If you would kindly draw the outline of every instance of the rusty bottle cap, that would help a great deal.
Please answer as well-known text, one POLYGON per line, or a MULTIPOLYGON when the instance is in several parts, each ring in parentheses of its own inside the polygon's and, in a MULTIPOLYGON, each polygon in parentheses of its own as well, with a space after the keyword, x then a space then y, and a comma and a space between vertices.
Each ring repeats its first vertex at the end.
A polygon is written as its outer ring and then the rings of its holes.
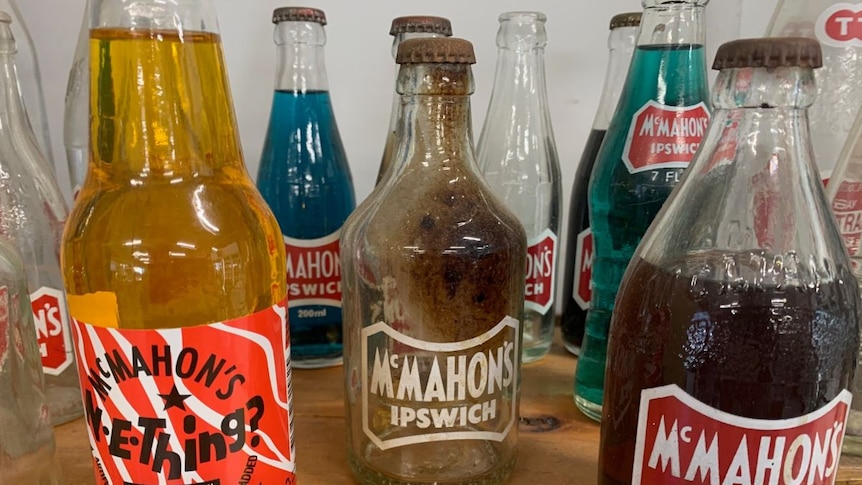
POLYGON ((390 35, 395 35, 407 33, 425 33, 442 35, 448 37, 452 35, 452 29, 450 20, 441 17, 431 16, 404 16, 393 19, 390 32, 390 35))
POLYGON ((819 68, 823 66, 821 46, 817 40, 806 38, 787 37, 785 38, 764 38, 735 40, 724 44, 718 50, 713 66, 714 70, 737 68, 775 68, 788 67, 819 68))
POLYGON ((631 12, 629 13, 623 13, 616 15, 611 19, 609 29, 612 30, 625 27, 636 27, 640 26, 642 16, 642 12, 631 12))
POLYGON ((457 38, 425 38, 423 39, 410 39, 403 42, 399 45, 396 61, 399 64, 439 63, 462 64, 476 64, 475 55, 472 43, 466 40, 457 38))
POLYGON ((291 21, 310 22, 314 22, 323 25, 327 24, 325 13, 320 9, 305 7, 282 7, 274 10, 272 23, 277 24, 281 22, 291 21))

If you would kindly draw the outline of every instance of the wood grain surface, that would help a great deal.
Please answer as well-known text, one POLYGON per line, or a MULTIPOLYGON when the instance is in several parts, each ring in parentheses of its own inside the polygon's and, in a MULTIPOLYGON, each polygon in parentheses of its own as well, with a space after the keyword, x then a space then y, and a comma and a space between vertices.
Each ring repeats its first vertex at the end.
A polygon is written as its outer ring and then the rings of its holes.
MULTIPOLYGON (((595 485, 597 480, 597 461, 599 426, 578 412, 572 400, 573 376, 577 360, 564 350, 558 338, 550 355, 541 361, 523 367, 520 448, 517 467, 510 483, 520 485, 595 485)), ((297 450, 298 484, 303 485, 354 485, 346 460, 341 367, 321 370, 294 370, 293 377, 297 450)), ((64 476, 64 485, 95 485, 83 418, 55 429, 64 476)), ((836 485, 862 485, 862 458, 844 456, 836 485)))

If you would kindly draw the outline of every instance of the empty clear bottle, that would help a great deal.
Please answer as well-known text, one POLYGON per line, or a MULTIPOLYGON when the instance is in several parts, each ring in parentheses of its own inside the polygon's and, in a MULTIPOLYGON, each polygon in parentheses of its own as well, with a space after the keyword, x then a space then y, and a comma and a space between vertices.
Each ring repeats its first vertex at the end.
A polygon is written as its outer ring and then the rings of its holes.
POLYGON ((499 51, 494 86, 487 116, 477 148, 479 167, 493 193, 503 200, 524 226, 528 239, 528 250, 525 289, 525 304, 523 356, 524 363, 533 362, 545 356, 550 348, 554 333, 556 268, 559 250, 559 232, 561 205, 560 169, 548 106, 544 64, 544 48, 547 42, 545 15, 537 12, 510 12, 501 15, 497 39, 499 51))
POLYGON ((21 12, 15 0, 0 0, 0 10, 8 13, 11 18, 11 29, 17 43, 18 53, 16 65, 20 82, 20 87, 27 111, 27 116, 46 165, 50 171, 54 173, 53 154, 51 140, 40 66, 36 49, 28 28, 21 12))
POLYGON ((471 66, 475 61, 472 44, 460 39, 411 39, 400 44, 397 60, 401 67, 397 89, 402 95, 399 135, 395 159, 399 168, 380 191, 379 203, 348 220, 343 243, 345 330, 345 382, 349 462, 356 478, 365 485, 430 485, 435 484, 492 485, 503 483, 511 472, 516 458, 520 357, 520 321, 523 309, 526 245, 525 232, 513 214, 492 194, 475 166, 470 118, 470 95, 473 91, 471 66), (441 416, 455 417, 444 423, 441 416))
MULTIPOLYGON (((430 16, 405 16, 393 19, 390 32, 393 37, 392 52, 393 60, 397 53, 398 46, 405 40, 417 38, 425 38, 448 37, 452 35, 451 22, 446 18, 430 16)), ((389 128, 380 167, 378 172, 376 184, 380 185, 389 170, 392 166, 396 140, 396 131, 399 121, 397 117, 400 112, 400 96, 395 92, 393 101, 389 128)))
POLYGON ((275 90, 270 120, 256 185, 278 219, 287 253, 287 279, 289 291, 289 315, 293 364, 296 368, 314 368, 341 364, 342 358, 342 298, 339 242, 342 226, 355 207, 355 197, 351 174, 332 108, 324 59, 326 17, 323 11, 309 8, 289 7, 276 9, 273 16, 278 59, 275 90))
POLYGON ((55 459, 55 444, 46 399, 39 346, 32 337, 34 330, 33 314, 30 310, 29 295, 24 268, 16 249, 5 240, 0 239, 0 484, 57 485, 61 474, 55 459))
POLYGON ((87 172, 89 135, 89 13, 90 4, 88 0, 85 5, 84 14, 67 86, 65 101, 64 130, 64 143, 71 187, 75 198, 82 185, 87 172))
POLYGON ((579 354, 584 335, 587 311, 590 305, 592 289, 591 284, 593 257, 593 237, 589 219, 588 190, 590 177, 600 148, 615 111, 623 89, 638 33, 642 12, 620 14, 613 17, 610 23, 611 34, 609 40, 610 56, 604 89, 592 128, 578 166, 570 201, 566 261, 564 265, 564 276, 563 309, 561 325, 565 348, 575 355, 579 354))
POLYGON ((705 40, 705 7, 709 0, 643 0, 645 9, 638 41, 620 101, 596 160, 589 187, 590 214, 595 250, 592 278, 593 283, 592 300, 587 319, 585 337, 576 372, 575 401, 579 409, 593 419, 600 420, 604 382, 608 330, 617 292, 624 273, 639 243, 696 152, 705 133, 710 117, 704 46, 705 40))
POLYGON ((814 153, 820 174, 824 181, 828 181, 839 160, 842 148, 847 141, 854 120, 862 107, 862 62, 858 62, 862 54, 862 24, 858 20, 859 4, 845 0, 780 0, 777 4, 767 32, 770 37, 802 36, 817 39, 821 44, 823 51, 823 68, 816 72, 818 96, 810 111, 810 120, 814 153))
POLYGON ((20 253, 24 262, 36 325, 36 332, 46 378, 47 399, 54 424, 63 423, 82 415, 82 406, 74 360, 70 329, 59 259, 60 241, 67 212, 66 206, 52 173, 48 169, 26 115, 15 68, 16 43, 10 28, 11 18, 5 14, 0 17, 0 171, 6 175, 0 178, 0 235, 10 241, 20 253))

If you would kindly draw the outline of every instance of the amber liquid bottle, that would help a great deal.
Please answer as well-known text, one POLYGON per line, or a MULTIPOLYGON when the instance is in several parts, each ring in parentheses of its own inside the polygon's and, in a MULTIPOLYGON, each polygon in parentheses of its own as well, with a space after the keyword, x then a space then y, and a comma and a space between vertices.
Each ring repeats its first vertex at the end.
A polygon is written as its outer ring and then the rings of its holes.
POLYGON ((245 171, 214 11, 209 0, 183 1, 182 7, 149 0, 130 6, 119 0, 95 2, 90 41, 91 140, 88 174, 65 229, 62 257, 90 437, 97 474, 107 474, 115 482, 156 483, 158 476, 194 484, 216 479, 237 484, 251 455, 259 459, 254 478, 265 483, 293 483, 293 452, 289 436, 289 353, 286 316, 285 254, 278 225, 245 171), (124 439, 119 447, 113 437, 120 432, 124 439))

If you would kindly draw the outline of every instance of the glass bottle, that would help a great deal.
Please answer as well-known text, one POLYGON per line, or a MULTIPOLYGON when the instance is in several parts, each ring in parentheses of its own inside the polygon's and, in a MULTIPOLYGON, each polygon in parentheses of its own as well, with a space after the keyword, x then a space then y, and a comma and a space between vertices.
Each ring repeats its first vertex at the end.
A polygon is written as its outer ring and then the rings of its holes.
POLYGON ((256 184, 278 219, 287 253, 287 275, 293 363, 296 368, 316 368, 342 364, 342 297, 339 248, 339 239, 342 225, 355 207, 353 182, 331 104, 324 59, 326 17, 322 10, 297 7, 275 9, 273 18, 278 55, 276 86, 269 124, 256 184))
MULTIPOLYGON (((416 38, 450 37, 452 33, 451 22, 446 18, 431 16, 406 16, 393 18, 389 35, 393 36, 392 55, 394 60, 397 53, 398 46, 405 40, 416 38)), ((392 165, 397 136, 396 131, 399 121, 396 116, 400 113, 400 95, 395 91, 392 106, 389 128, 380 167, 377 176, 376 185, 380 185, 392 165)))
MULTIPOLYGON (((862 288, 862 253, 860 249, 862 237, 862 117, 858 115, 833 173, 830 182, 827 186, 827 194, 841 234, 850 256, 854 273, 862 288)), ((853 399, 843 449, 845 454, 858 456, 862 456, 862 399, 853 399)), ((857 392, 862 392, 862 349, 860 349, 860 356, 855 374, 853 387, 854 395, 858 396, 857 392)))
POLYGON ((73 198, 76 198, 85 178, 88 162, 89 126, 89 0, 86 1, 84 15, 69 76, 65 100, 64 127, 64 143, 73 198))
POLYGON ((553 339, 556 320, 555 300, 561 205, 561 175, 548 104, 544 65, 544 48, 547 43, 546 15, 536 12, 510 12, 500 15, 497 42, 499 51, 494 86, 486 120, 477 147, 478 163, 486 182, 496 196, 503 200, 524 226, 528 239, 528 247, 525 289, 525 308, 523 324, 523 363, 529 363, 540 359, 548 353, 553 339))
POLYGON ((850 400, 850 388, 859 345, 860 293, 813 161, 807 110, 817 94, 813 69, 821 65, 820 45, 810 38, 736 40, 720 47, 713 67, 720 70, 713 99, 716 112, 702 147, 684 179, 642 241, 624 278, 611 326, 600 456, 600 484, 663 483, 700 482, 707 473, 713 483, 834 483, 850 400))
POLYGON ((819 95, 810 110, 810 120, 815 158, 824 182, 828 182, 838 162, 843 145, 849 140, 848 136, 862 105, 862 65, 859 61, 862 51, 860 23, 854 18, 858 11, 858 4, 844 0, 779 0, 767 30, 767 37, 799 36, 813 38, 822 43, 824 67, 815 73, 819 95))
POLYGON ((254 459, 254 479, 263 483, 295 483, 290 380, 290 351, 287 319, 285 254, 277 222, 247 174, 242 156, 215 11, 210 0, 159 1, 92 0, 90 24, 90 156, 87 176, 73 208, 63 239, 63 267, 73 325, 95 475, 111 483, 240 483, 248 464, 254 459))
POLYGON ((15 0, 0 0, 0 11, 7 12, 11 17, 11 31, 16 40, 18 52, 16 66, 20 83, 20 88, 27 111, 27 118, 40 151, 43 155, 42 159, 45 163, 45 167, 53 174, 54 170, 52 146, 41 73, 37 51, 24 18, 15 0))
POLYGON ((591 419, 600 420, 605 368, 608 329, 618 288, 626 268, 641 239, 682 175, 698 148, 709 121, 708 92, 704 50, 705 32, 704 25, 706 0, 643 0, 644 10, 638 42, 620 101, 596 160, 589 187, 590 211, 594 245, 593 286, 591 306, 587 316, 586 330, 575 378, 575 403, 591 419))
POLYGON ((399 134, 393 176, 381 189, 378 203, 348 219, 342 262, 345 291, 345 387, 348 440, 348 461, 361 484, 412 485, 445 483, 502 484, 511 473, 516 455, 520 361, 520 321, 523 311, 526 239, 522 226, 484 183, 473 158, 469 95, 474 91, 471 66, 475 61, 472 44, 460 39, 409 39, 400 45, 396 61, 401 65, 397 88, 402 95, 399 134))
POLYGON ((622 92, 636 42, 641 19, 641 12, 620 14, 613 17, 610 23, 610 34, 608 44, 610 52, 604 88, 590 134, 578 165, 570 201, 566 258, 564 266, 564 296, 561 326, 565 348, 573 354, 578 355, 584 336, 587 312, 591 298, 591 281, 593 258, 593 239, 589 219, 588 191, 589 181, 597 156, 622 92))
POLYGON ((36 334, 46 376, 46 394, 53 424, 62 424, 78 417, 83 413, 75 366, 71 333, 59 262, 60 241, 67 212, 65 203, 53 175, 38 146, 26 113, 15 68, 16 56, 16 41, 10 28, 11 17, 0 11, 0 172, 6 175, 0 178, 0 236, 10 241, 22 256, 31 293, 31 302, 36 324, 36 334))
POLYGON ((60 473, 55 456, 55 445, 46 398, 39 345, 32 337, 35 326, 30 305, 24 267, 20 257, 12 245, 0 238, 0 484, 60 485, 60 473))

